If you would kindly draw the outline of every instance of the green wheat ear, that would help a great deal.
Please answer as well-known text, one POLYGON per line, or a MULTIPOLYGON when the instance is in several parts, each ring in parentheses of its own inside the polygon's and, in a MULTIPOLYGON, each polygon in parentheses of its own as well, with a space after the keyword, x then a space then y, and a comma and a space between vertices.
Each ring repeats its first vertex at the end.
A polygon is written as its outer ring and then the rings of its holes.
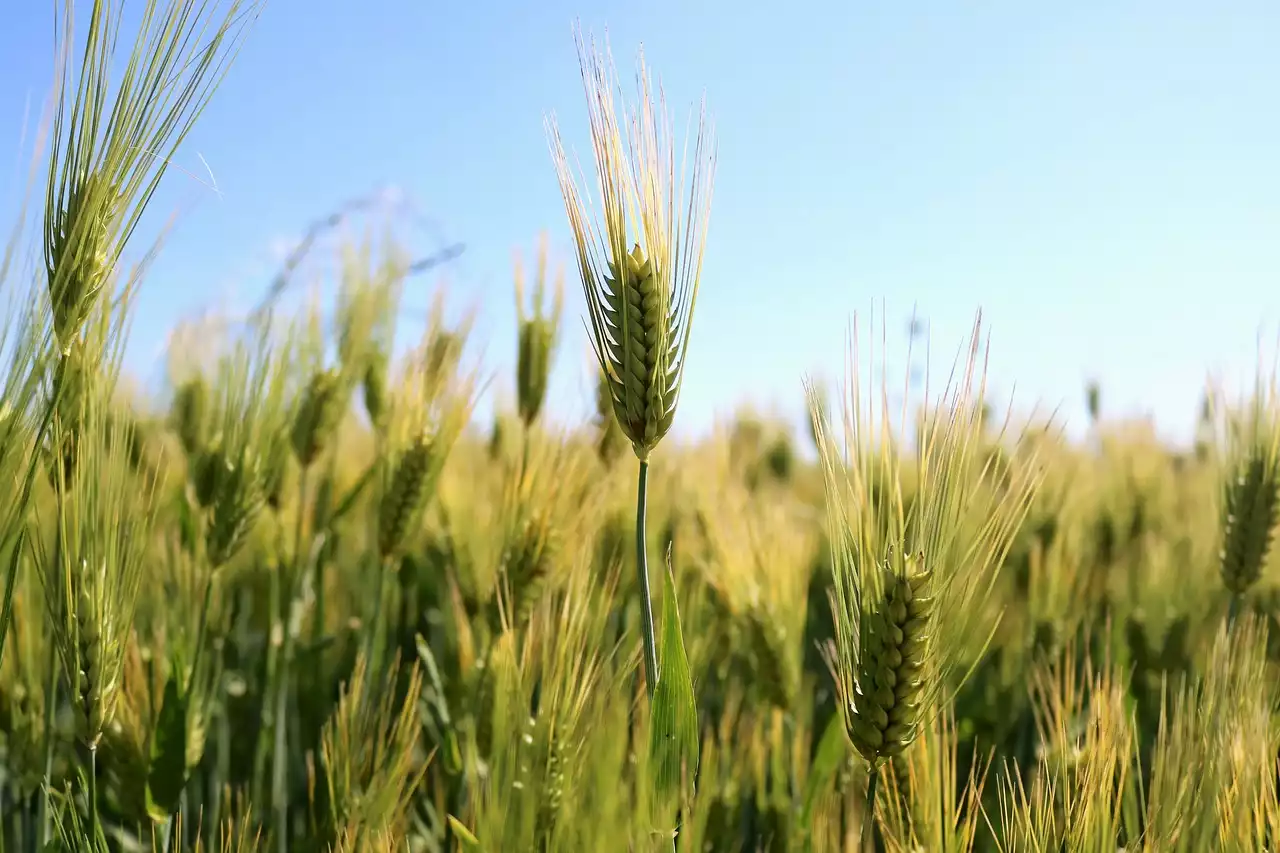
POLYGON ((1225 419, 1226 437, 1226 470, 1222 486, 1221 505, 1222 544, 1220 554, 1220 569, 1224 584, 1235 600, 1244 595, 1258 580, 1265 566, 1280 515, 1280 416, 1277 412, 1275 382, 1265 383, 1259 378, 1253 396, 1240 410, 1227 413, 1225 419))
MULTIPOLYGON (((123 249, 176 151, 224 74, 241 35, 258 11, 257 3, 233 0, 220 19, 214 3, 174 0, 159 7, 155 0, 146 3, 125 71, 109 102, 109 70, 118 37, 123 4, 110 0, 94 0, 82 66, 68 114, 68 87, 63 86, 54 117, 44 219, 44 257, 56 336, 64 350, 71 346, 110 281, 123 249)), ((72 0, 64 0, 62 80, 68 76, 71 57, 72 0)))
POLYGON ((532 296, 532 310, 526 311, 524 269, 518 254, 515 259, 515 295, 517 307, 518 354, 517 365, 517 411, 526 426, 532 425, 538 418, 546 397, 552 364, 555 355, 563 303, 563 271, 558 269, 555 277, 553 298, 550 307, 546 305, 546 294, 548 251, 546 236, 542 237, 538 250, 537 269, 532 296))
POLYGON ((962 363, 934 408, 922 420, 910 472, 917 483, 912 497, 904 493, 903 438, 894 434, 886 388, 864 397, 854 339, 850 354, 849 387, 843 413, 843 452, 828 434, 832 426, 816 386, 808 384, 811 420, 818 441, 824 476, 833 565, 831 600, 836 639, 826 651, 840 697, 849 741, 874 767, 909 747, 923 724, 946 702, 957 665, 985 648, 987 607, 983 603, 1042 478, 1037 460, 1030 457, 1008 481, 997 478, 983 453, 983 373, 980 366, 980 326, 976 322, 962 363))
POLYGON ((664 100, 660 99, 656 110, 641 54, 639 106, 627 115, 625 136, 613 103, 614 74, 593 43, 589 52, 579 37, 578 48, 590 114, 591 135, 604 218, 603 226, 594 220, 573 175, 554 120, 548 122, 555 165, 577 251, 578 267, 586 299, 594 352, 607 378, 613 407, 620 426, 640 459, 645 460, 671 427, 679 395, 702 264, 713 183, 715 157, 704 108, 700 118, 687 190, 682 191, 675 170, 676 157, 664 100))

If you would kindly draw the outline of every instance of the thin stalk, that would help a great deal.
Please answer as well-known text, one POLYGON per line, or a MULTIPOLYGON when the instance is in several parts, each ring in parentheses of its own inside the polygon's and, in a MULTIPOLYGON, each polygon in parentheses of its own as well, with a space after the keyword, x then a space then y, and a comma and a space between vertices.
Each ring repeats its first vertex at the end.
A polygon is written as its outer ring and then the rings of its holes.
POLYGON ((879 774, 878 765, 874 763, 870 765, 862 829, 862 846, 864 851, 875 852, 875 808, 879 774))
POLYGON ((101 835, 101 829, 99 822, 97 795, 96 766, 97 751, 96 746, 89 749, 88 797, 90 824, 93 840, 93 848, 98 849, 98 842, 101 835))
POLYGON ((656 643, 647 560, 646 517, 648 470, 648 462, 642 458, 639 468, 637 496, 636 541, 638 581, 640 589, 645 669, 645 680, 648 697, 652 700, 658 674, 656 643))
POLYGON ((50 830, 48 816, 48 802, 47 789, 51 788, 51 782, 56 741, 53 732, 59 680, 59 663, 56 649, 51 642, 48 649, 48 669, 45 696, 43 736, 45 756, 44 777, 44 789, 38 792, 38 827, 39 849, 44 851, 50 840, 50 830))
POLYGON ((281 602, 281 566, 274 566, 269 574, 268 609, 270 616, 268 628, 268 639, 266 668, 267 700, 264 704, 264 719, 259 729, 254 759, 253 790, 252 802, 263 803, 263 791, 267 754, 267 732, 274 732, 274 704, 270 701, 276 681, 279 664, 279 650, 274 641, 275 627, 280 618, 281 602))
MULTIPOLYGON (((323 575, 324 560, 317 560, 312 569, 312 585, 315 598, 311 637, 312 645, 317 647, 323 637, 326 618, 326 592, 323 575)), ((329 481, 333 482, 336 478, 336 455, 330 457, 329 481)), ((327 528, 332 522, 332 514, 328 505, 324 507, 325 517, 323 523, 323 528, 327 528)), ((322 521, 317 517, 316 521, 317 529, 322 529, 322 521)))
POLYGON ((384 599, 386 595, 388 574, 391 570, 391 557, 379 561, 375 598, 369 626, 367 657, 373 672, 380 671, 383 647, 384 599))
POLYGON ((275 695, 273 767, 272 780, 272 801, 277 827, 277 848, 280 853, 286 853, 288 846, 287 735, 288 694, 293 641, 292 624, 297 582, 302 570, 302 549, 308 480, 308 466, 303 465, 300 475, 298 512, 295 530, 295 547, 289 578, 289 592, 285 605, 282 648, 275 695))
POLYGON ((211 606, 211 601, 213 582, 213 575, 216 568, 211 566, 209 574, 205 581, 195 647, 192 666, 185 688, 185 693, 190 696, 194 681, 197 676, 197 670, 200 663, 204 643, 207 635, 208 613, 211 606))

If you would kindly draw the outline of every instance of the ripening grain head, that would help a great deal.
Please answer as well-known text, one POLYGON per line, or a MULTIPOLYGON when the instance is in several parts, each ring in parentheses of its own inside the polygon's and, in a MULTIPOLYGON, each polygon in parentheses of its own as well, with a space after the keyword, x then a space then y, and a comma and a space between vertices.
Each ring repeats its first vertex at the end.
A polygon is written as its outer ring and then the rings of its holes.
POLYGON ((222 77, 246 27, 259 11, 257 1, 232 0, 226 8, 196 0, 148 1, 122 77, 113 85, 111 74, 123 5, 115 0, 94 0, 78 81, 68 81, 70 57, 81 55, 72 49, 72 1, 64 0, 62 12, 60 94, 54 117, 45 206, 44 255, 55 333, 64 350, 69 347, 111 279, 122 251, 172 158, 222 77))
POLYGON ((660 89, 656 105, 642 56, 640 60, 638 104, 615 106, 613 90, 616 86, 610 62, 592 44, 589 51, 579 37, 579 55, 587 101, 603 224, 593 219, 592 206, 575 178, 554 120, 548 122, 554 160, 576 248, 579 272, 586 298, 593 346, 598 360, 608 376, 614 411, 637 456, 644 461, 671 427, 678 399, 701 271, 716 159, 704 109, 700 117, 689 174, 677 173, 674 141, 660 89))
MULTIPOLYGON (((809 387, 813 427, 818 436, 832 542, 833 587, 831 598, 836 632, 835 644, 829 650, 851 741, 870 762, 877 763, 909 746, 943 691, 954 687, 948 680, 968 652, 988 615, 983 603, 1039 481, 1034 459, 1022 466, 1016 478, 996 482, 984 445, 999 442, 1003 436, 988 433, 984 426, 985 367, 980 367, 980 320, 935 408, 920 419, 919 433, 910 438, 896 425, 883 376, 877 393, 863 396, 856 331, 850 355, 842 448, 830 435, 821 400, 813 386, 809 387), (913 451, 914 495, 904 491, 904 456, 913 451)), ((905 409, 896 418, 898 424, 909 423, 905 409)))

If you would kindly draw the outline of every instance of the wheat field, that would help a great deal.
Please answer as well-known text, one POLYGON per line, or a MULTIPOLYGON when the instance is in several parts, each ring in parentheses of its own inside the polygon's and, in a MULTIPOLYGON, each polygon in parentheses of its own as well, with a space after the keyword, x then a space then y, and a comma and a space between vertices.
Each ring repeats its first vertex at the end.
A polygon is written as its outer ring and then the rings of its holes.
POLYGON ((1261 369, 1251 393, 1235 399, 1206 387, 1198 441, 1189 452, 1163 446, 1149 424, 1104 420, 1092 386, 1087 437, 1069 442, 1052 416, 1017 420, 993 409, 984 390, 988 331, 978 317, 953 366, 918 411, 895 411, 878 330, 855 324, 839 389, 796 378, 811 416, 807 433, 748 413, 696 443, 673 437, 714 202, 715 140, 701 123, 680 169, 664 105, 642 79, 633 101, 621 101, 610 64, 592 42, 579 41, 595 173, 576 172, 553 122, 547 137, 577 255, 513 267, 515 365, 488 364, 442 283, 420 340, 396 349, 412 262, 394 241, 351 238, 340 244, 330 286, 296 308, 269 301, 238 323, 195 319, 174 331, 164 393, 138 393, 120 363, 154 246, 136 225, 167 168, 156 152, 176 152, 251 30, 258 3, 149 0, 136 27, 122 32, 118 0, 97 0, 72 39, 70 1, 63 8, 64 65, 31 193, 42 234, 15 227, 0 265, 5 304, 0 348, 0 712, 0 851, 796 851, 1031 851, 1273 851, 1279 848, 1280 594, 1272 542, 1280 499, 1280 416, 1275 375, 1261 369), (568 428, 549 422, 546 407, 553 354, 581 329, 564 311, 564 289, 582 286, 598 378, 596 417, 568 428), (483 421, 476 403, 496 374, 507 375, 517 396, 483 421))

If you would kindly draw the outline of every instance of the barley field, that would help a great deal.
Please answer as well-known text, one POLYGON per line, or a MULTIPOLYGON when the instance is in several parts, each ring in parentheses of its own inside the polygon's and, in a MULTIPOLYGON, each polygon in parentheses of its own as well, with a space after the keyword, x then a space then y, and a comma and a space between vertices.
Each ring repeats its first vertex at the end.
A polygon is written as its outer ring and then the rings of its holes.
POLYGON ((270 300, 237 324, 196 319, 174 331, 164 394, 138 393, 120 363, 155 237, 134 229, 166 167, 148 152, 175 152, 251 31, 257 4, 155 0, 122 32, 118 0, 96 0, 71 37, 71 3, 63 8, 65 63, 30 199, 42 233, 14 229, 0 268, 5 303, 0 372, 0 846, 7 851, 779 851, 1031 851, 1273 851, 1280 847, 1279 588, 1271 545, 1280 497, 1280 422, 1275 375, 1262 368, 1250 393, 1235 399, 1206 387, 1199 440, 1185 453, 1162 445, 1149 425, 1099 418, 1099 387, 1085 388, 1093 419, 1085 439, 1068 442, 1053 416, 1013 419, 986 400, 987 329, 978 316, 967 340, 934 342, 958 355, 918 411, 895 411, 880 328, 855 320, 839 388, 796 379, 811 415, 808 433, 747 414, 697 443, 673 437, 714 203, 715 142, 706 123, 696 126, 680 167, 663 102, 644 84, 624 101, 607 58, 585 37, 579 45, 593 159, 580 174, 551 123, 547 167, 557 175, 578 257, 539 256, 512 269, 517 364, 487 364, 441 283, 422 339, 405 351, 394 347, 413 264, 393 241, 352 239, 342 244, 330 295, 290 308, 270 300), (554 352, 581 332, 583 321, 598 365, 597 417, 568 428, 551 424, 544 410, 554 352), (475 402, 498 372, 509 371, 517 398, 482 422, 475 402), (586 317, 566 316, 564 290, 582 287, 586 317))

